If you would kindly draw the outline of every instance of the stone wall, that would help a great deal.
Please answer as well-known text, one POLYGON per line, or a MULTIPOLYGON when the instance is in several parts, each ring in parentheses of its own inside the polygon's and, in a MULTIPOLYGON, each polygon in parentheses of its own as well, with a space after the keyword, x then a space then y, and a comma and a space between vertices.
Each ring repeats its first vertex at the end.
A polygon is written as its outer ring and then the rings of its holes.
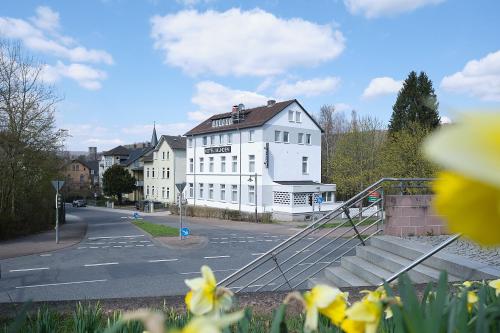
POLYGON ((385 218, 384 234, 401 237, 410 235, 436 235, 447 234, 444 221, 435 213, 431 205, 433 195, 389 195, 385 197, 385 218))

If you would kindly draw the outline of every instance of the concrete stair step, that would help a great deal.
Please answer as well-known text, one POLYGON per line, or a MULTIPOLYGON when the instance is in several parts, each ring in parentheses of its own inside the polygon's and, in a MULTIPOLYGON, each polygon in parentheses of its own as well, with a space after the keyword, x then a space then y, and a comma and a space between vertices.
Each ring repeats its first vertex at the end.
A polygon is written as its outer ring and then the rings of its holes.
MULTIPOLYGON (((356 250, 357 256, 364 259, 373 264, 392 272, 396 272, 412 263, 412 261, 408 259, 372 246, 359 246, 356 250)), ((425 283, 438 280, 440 275, 439 271, 435 269, 422 264, 421 264, 409 271, 408 274, 411 280, 416 283, 425 283)), ((450 282, 460 280, 456 277, 451 275, 449 277, 450 282)))
POLYGON ((372 285, 377 285, 392 275, 392 272, 373 264, 362 258, 354 256, 349 256, 347 257, 343 257, 341 261, 341 266, 352 273, 358 276, 372 285))
POLYGON ((310 289, 314 287, 315 285, 322 284, 327 285, 334 286, 330 280, 323 276, 324 277, 313 277, 309 279, 308 278, 307 287, 310 289))
POLYGON ((338 288, 354 286, 368 286, 371 284, 351 272, 340 266, 336 266, 334 267, 327 267, 324 272, 325 276, 330 283, 329 284, 334 286, 338 288))
MULTIPOLYGON (((426 266, 440 271, 445 270, 450 274, 450 279, 465 280, 469 280, 494 279, 500 277, 500 269, 486 264, 456 255, 444 252, 439 252, 423 262, 426 266)), ((380 249, 403 257, 413 261, 433 248, 429 245, 392 236, 383 235, 374 237, 369 240, 369 244, 380 249)))

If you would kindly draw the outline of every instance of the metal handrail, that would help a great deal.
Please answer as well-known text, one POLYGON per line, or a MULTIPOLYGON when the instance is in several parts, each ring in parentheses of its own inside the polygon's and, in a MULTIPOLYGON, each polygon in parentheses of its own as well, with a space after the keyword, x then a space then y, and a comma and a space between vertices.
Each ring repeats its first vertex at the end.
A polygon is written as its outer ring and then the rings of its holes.
POLYGON ((396 279, 402 274, 410 270, 438 252, 445 248, 449 245, 454 242, 459 238, 460 238, 462 234, 455 234, 439 244, 435 247, 412 262, 408 265, 392 275, 387 279, 383 282, 378 285, 380 286, 386 283, 390 283, 396 279))
MULTIPOLYGON (((263 273, 256 272, 258 277, 251 278, 249 282, 245 283, 240 287, 230 287, 238 292, 244 289, 258 287, 256 291, 268 286, 277 285, 273 290, 277 290, 285 284, 290 287, 293 280, 308 269, 312 269, 317 264, 324 265, 321 260, 338 250, 352 241, 357 239, 359 243, 354 244, 332 261, 327 261, 325 265, 294 286, 294 288, 306 281, 353 249, 366 240, 380 232, 380 229, 364 238, 356 228, 375 215, 382 212, 382 216, 360 231, 362 233, 378 225, 383 219, 383 208, 379 208, 365 218, 361 218, 366 210, 383 203, 383 196, 367 206, 361 208, 359 212, 354 214, 347 220, 343 221, 304 246, 300 245, 299 250, 285 258, 280 262, 277 257, 299 242, 304 240, 323 225, 338 217, 368 197, 371 192, 381 189, 384 182, 400 182, 396 188, 403 188, 403 183, 420 182, 427 182, 433 180, 430 178, 382 178, 364 189, 336 208, 260 256, 220 281, 219 285, 229 286, 247 276, 264 265, 274 265, 269 269, 265 268, 263 273), (354 231, 354 235, 341 244, 325 254, 311 264, 304 265, 304 261, 310 258, 344 236, 350 231, 354 231), (332 238, 325 244, 315 249, 311 248, 321 241, 340 228, 345 226, 352 222, 352 226, 337 236, 332 238), (289 278, 286 274, 291 270, 302 265, 306 267, 289 278), (281 277, 284 279, 285 283, 273 283, 281 277), (297 257, 307 251, 312 252, 302 258, 297 257), (359 216, 361 221, 355 223, 351 220, 359 216), (277 273, 269 278, 265 277, 273 272, 277 273), (264 278, 269 281, 263 283, 258 282, 264 278), (291 267, 282 267, 286 264, 291 267)), ((418 186, 409 185, 405 189, 418 186)))

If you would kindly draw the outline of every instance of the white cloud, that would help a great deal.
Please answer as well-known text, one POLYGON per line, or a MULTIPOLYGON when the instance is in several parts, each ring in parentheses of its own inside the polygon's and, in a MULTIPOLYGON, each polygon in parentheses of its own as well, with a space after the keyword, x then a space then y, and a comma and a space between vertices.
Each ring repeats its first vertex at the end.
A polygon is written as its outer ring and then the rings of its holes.
MULTIPOLYGON (((162 135, 182 135, 188 131, 196 125, 190 122, 180 122, 178 123, 156 123, 155 125, 158 138, 162 135)), ((147 138, 148 141, 153 131, 153 124, 148 124, 146 125, 135 125, 123 128, 122 131, 123 133, 128 135, 132 134, 147 138)))
POLYGON ((368 18, 373 18, 383 16, 390 16, 412 11, 421 7, 429 5, 437 5, 445 0, 344 0, 345 5, 351 14, 361 14, 368 18))
POLYGON ((445 76, 441 82, 441 88, 448 91, 458 93, 465 93, 486 101, 500 101, 500 49, 499 51, 493 52, 478 60, 470 60, 465 66, 462 71, 457 72, 449 76, 445 76))
POLYGON ((29 49, 57 57, 61 57, 69 60, 73 62, 86 62, 112 64, 113 60, 112 56, 106 51, 93 49, 88 49, 80 45, 67 46, 75 41, 70 37, 49 33, 53 30, 59 28, 59 14, 53 11, 48 7, 38 7, 36 17, 32 19, 34 25, 26 20, 7 17, 0 17, 0 37, 11 39, 19 40, 29 49))
POLYGON ((275 94, 279 99, 294 98, 300 96, 307 96, 305 97, 315 96, 327 93, 331 93, 335 91, 338 87, 340 83, 340 78, 331 76, 330 77, 318 78, 307 80, 297 81, 294 83, 283 83, 279 85, 276 89, 275 94))
POLYGON ((54 11, 50 7, 44 6, 40 6, 36 8, 37 17, 32 18, 32 22, 39 28, 43 30, 52 31, 58 30, 60 26, 59 19, 59 13, 54 11))
POLYGON ((42 79, 48 83, 53 83, 58 81, 63 77, 73 79, 82 87, 89 90, 99 90, 102 86, 101 81, 107 77, 106 73, 87 65, 81 64, 74 64, 66 65, 59 61, 55 66, 45 65, 42 72, 42 79))
POLYGON ((440 123, 443 124, 449 124, 453 122, 454 121, 450 120, 452 119, 446 116, 441 116, 440 119, 440 123))
POLYGON ((198 106, 198 110, 187 113, 190 120, 201 121, 206 119, 211 115, 219 113, 230 112, 232 106, 242 103, 248 108, 263 105, 265 105, 269 98, 263 95, 250 91, 232 89, 212 81, 201 81, 196 86, 196 94, 191 98, 192 103, 198 106))
POLYGON ((365 89, 363 93, 362 98, 373 98, 378 96, 397 93, 402 87, 403 83, 402 81, 397 81, 390 77, 379 77, 371 80, 369 84, 365 89))
POLYGON ((224 12, 187 10, 164 16, 155 16, 151 19, 152 29, 151 33, 155 48, 164 51, 165 63, 178 67, 191 74, 212 73, 219 75, 237 75, 264 76, 282 73, 294 66, 312 66, 336 58, 344 50, 344 38, 341 32, 328 25, 320 25, 299 18, 281 19, 261 9, 242 11, 238 9, 231 9, 224 12))
POLYGON ((349 111, 353 110, 353 108, 350 104, 344 103, 336 103, 335 105, 334 103, 335 111, 341 112, 345 111, 349 111))

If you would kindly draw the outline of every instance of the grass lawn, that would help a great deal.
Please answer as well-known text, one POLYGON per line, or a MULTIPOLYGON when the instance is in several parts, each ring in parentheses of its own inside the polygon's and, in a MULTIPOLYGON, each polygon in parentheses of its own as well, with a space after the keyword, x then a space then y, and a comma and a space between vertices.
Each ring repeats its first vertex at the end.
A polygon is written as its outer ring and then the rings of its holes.
POLYGON ((168 226, 156 224, 146 221, 134 221, 133 224, 146 232, 150 234, 154 237, 171 236, 178 236, 179 234, 179 229, 168 226))

